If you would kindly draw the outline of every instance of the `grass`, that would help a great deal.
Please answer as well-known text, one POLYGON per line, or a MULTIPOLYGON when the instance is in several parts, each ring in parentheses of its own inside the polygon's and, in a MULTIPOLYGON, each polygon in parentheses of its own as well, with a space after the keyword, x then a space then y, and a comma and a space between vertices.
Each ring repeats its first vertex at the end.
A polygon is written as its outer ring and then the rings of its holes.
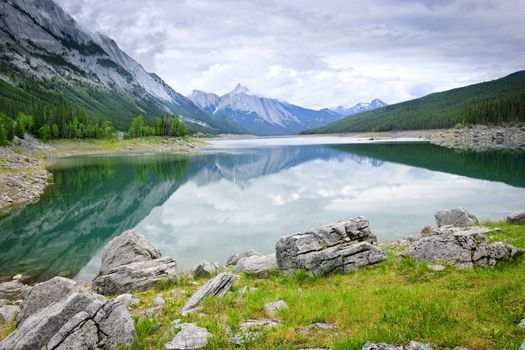
MULTIPOLYGON (((432 343, 439 349, 463 346, 471 349, 517 349, 525 339, 525 330, 516 326, 525 315, 525 256, 499 264, 494 268, 477 268, 470 270, 460 270, 448 265, 443 272, 431 271, 426 265, 407 258, 395 260, 395 250, 389 250, 388 260, 374 267, 362 269, 354 272, 323 277, 312 277, 302 270, 293 275, 273 274, 266 280, 243 274, 225 297, 206 299, 197 312, 184 316, 179 313, 186 300, 207 280, 192 281, 186 278, 179 281, 162 280, 156 288, 134 294, 141 302, 130 310, 135 320, 136 340, 131 346, 121 349, 163 349, 163 345, 172 339, 171 327, 173 320, 180 319, 184 322, 195 322, 212 333, 207 349, 231 349, 227 328, 235 332, 242 321, 249 319, 267 319, 264 310, 264 303, 281 299, 290 307, 277 313, 283 325, 267 332, 256 341, 245 345, 248 349, 295 349, 321 347, 333 349, 360 349, 366 341, 402 344, 415 340, 432 343), (315 321, 336 324, 337 330, 300 332, 315 321), (166 301, 164 309, 153 314, 146 311, 153 306, 153 299, 160 294, 166 301), (238 291, 245 286, 258 288, 242 297, 238 291)), ((488 223, 503 230, 490 236, 490 240, 502 240, 525 249, 525 225, 511 225, 504 223, 488 223)), ((14 325, 0 323, 0 339, 8 334, 14 325)))
MULTIPOLYGON (((402 344, 414 340, 436 344, 438 349, 451 348, 461 345, 471 349, 517 349, 525 339, 525 330, 516 326, 525 315, 525 257, 501 263, 493 269, 477 268, 470 270, 458 270, 449 265, 443 273, 429 270, 426 265, 407 258, 398 261, 394 257, 394 251, 390 251, 388 260, 373 268, 368 268, 346 274, 323 277, 311 277, 302 270, 291 276, 276 274, 267 279, 258 279, 244 274, 228 294, 222 298, 206 299, 198 312, 182 317, 179 312, 186 299, 200 287, 186 280, 173 286, 167 285, 135 295, 142 303, 132 311, 136 317, 137 340, 130 349, 162 349, 163 344, 173 338, 170 330, 172 320, 179 318, 184 322, 194 322, 207 328, 213 334, 208 344, 208 349, 223 349, 234 348, 229 342, 226 328, 237 330, 239 322, 249 319, 266 319, 263 306, 267 302, 283 299, 290 307, 286 310, 281 310, 278 315, 283 325, 271 330, 255 342, 245 346, 251 349, 295 349, 313 347, 324 347, 334 349, 360 349, 366 341, 402 344), (337 325, 336 331, 319 331, 307 334, 300 331, 314 322, 327 322, 337 325), (144 311, 151 307, 153 298, 160 294, 166 301, 166 307, 155 317, 147 316, 144 311), (244 286, 258 288, 242 297, 237 291, 244 286)), ((525 249, 525 226, 502 223, 489 223, 503 230, 491 236, 490 240, 502 240, 525 249)))

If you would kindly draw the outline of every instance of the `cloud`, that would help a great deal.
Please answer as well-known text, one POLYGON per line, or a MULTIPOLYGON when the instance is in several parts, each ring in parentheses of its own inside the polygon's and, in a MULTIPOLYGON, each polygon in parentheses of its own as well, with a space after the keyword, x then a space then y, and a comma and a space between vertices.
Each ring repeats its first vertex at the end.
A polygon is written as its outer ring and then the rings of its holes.
POLYGON ((239 81, 256 93, 313 108, 352 104, 378 97, 392 103, 463 85, 497 78, 523 68, 525 60, 525 23, 521 15, 525 10, 525 2, 520 0, 492 1, 371 0, 366 2, 335 0, 321 2, 310 0, 300 2, 272 0, 254 2, 229 0, 221 1, 190 0, 182 1, 156 0, 135 0, 104 2, 93 0, 55 0, 84 27, 107 34, 148 70, 156 72, 178 91, 186 94, 195 88, 221 94, 230 90, 239 81))

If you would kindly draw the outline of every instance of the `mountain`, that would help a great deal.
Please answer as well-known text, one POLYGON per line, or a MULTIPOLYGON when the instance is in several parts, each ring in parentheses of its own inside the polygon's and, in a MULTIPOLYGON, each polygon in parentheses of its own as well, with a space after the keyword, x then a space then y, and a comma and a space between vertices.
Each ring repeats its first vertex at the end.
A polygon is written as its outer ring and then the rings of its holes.
POLYGON ((0 108, 11 115, 21 111, 26 112, 36 104, 45 102, 57 104, 64 99, 69 104, 82 107, 92 115, 101 115, 110 120, 119 128, 127 128, 132 117, 141 113, 148 119, 170 113, 179 114, 188 126, 194 130, 210 132, 242 132, 242 129, 230 121, 204 112, 185 97, 174 90, 157 75, 147 72, 139 63, 123 52, 113 40, 104 35, 83 30, 73 19, 51 0, 0 0, 0 108))
POLYGON ((491 81, 431 94, 420 98, 384 107, 342 119, 319 128, 308 130, 303 134, 331 133, 398 130, 451 128, 457 125, 514 123, 523 124, 525 120, 525 71, 519 71, 505 77, 491 81))
POLYGON ((341 118, 338 113, 328 110, 314 110, 301 107, 274 99, 257 96, 244 86, 238 84, 232 91, 222 96, 195 90, 187 97, 206 112, 224 116, 239 125, 249 133, 257 135, 278 135, 295 134, 307 129, 323 125, 341 118))
POLYGON ((368 103, 359 103, 353 106, 339 106, 331 110, 342 116, 349 116, 364 112, 383 107, 387 106, 387 104, 379 99, 374 99, 368 103))

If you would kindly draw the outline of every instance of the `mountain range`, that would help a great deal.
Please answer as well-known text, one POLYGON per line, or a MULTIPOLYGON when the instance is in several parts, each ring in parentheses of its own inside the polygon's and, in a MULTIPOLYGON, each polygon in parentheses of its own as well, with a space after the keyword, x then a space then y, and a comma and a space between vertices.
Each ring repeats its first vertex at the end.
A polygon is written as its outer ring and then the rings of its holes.
POLYGON ((348 107, 316 110, 305 108, 275 99, 257 96, 240 84, 223 96, 196 90, 187 97, 177 92, 156 74, 148 72, 135 60, 121 50, 115 41, 103 34, 91 32, 82 28, 52 0, 0 0, 0 111, 14 117, 19 112, 27 112, 45 109, 44 105, 58 105, 64 102, 83 109, 92 116, 101 116, 111 121, 115 127, 122 130, 128 128, 132 118, 140 114, 148 120, 167 114, 178 114, 191 130, 209 133, 248 133, 258 135, 275 135, 296 134, 305 130, 323 126, 340 118, 387 105, 378 99, 348 107))
POLYGON ((326 109, 316 110, 305 108, 275 99, 258 96, 239 83, 232 91, 221 96, 195 89, 188 97, 192 102, 206 112, 216 115, 221 115, 235 122, 249 133, 257 135, 278 135, 295 134, 308 129, 318 127, 340 119, 344 116, 347 116, 387 105, 378 99, 373 100, 369 103, 360 103, 351 107, 338 107, 334 109, 326 109))

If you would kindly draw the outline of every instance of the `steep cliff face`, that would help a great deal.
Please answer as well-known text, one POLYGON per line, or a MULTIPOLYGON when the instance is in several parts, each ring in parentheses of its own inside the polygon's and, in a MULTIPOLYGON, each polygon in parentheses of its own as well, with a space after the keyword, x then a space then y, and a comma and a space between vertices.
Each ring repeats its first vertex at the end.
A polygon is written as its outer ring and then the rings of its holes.
POLYGON ((169 113, 180 113, 186 122, 199 130, 217 132, 239 132, 240 128, 231 123, 224 123, 199 109, 188 99, 174 90, 158 76, 148 72, 136 61, 120 49, 113 39, 98 33, 91 33, 81 28, 73 19, 51 0, 0 0, 0 79, 24 90, 38 94, 35 86, 26 87, 28 78, 34 83, 65 97, 71 102, 114 121, 117 126, 125 127, 135 114, 144 114, 148 117, 169 113))

